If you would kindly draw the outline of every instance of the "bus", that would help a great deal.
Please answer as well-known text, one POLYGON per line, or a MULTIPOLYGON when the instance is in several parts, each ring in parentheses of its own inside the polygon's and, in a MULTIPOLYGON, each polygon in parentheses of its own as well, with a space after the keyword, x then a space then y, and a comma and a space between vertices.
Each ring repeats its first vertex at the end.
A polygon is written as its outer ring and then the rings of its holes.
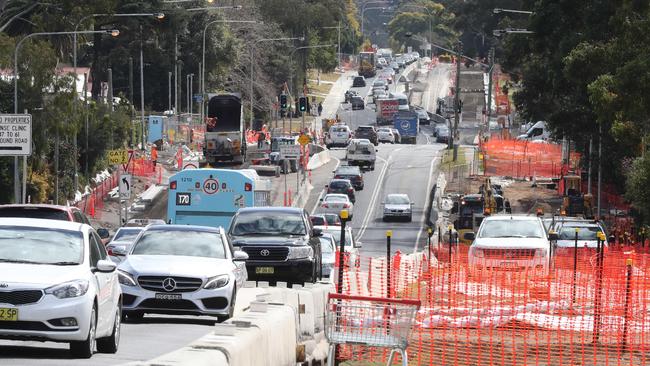
POLYGON ((358 74, 366 78, 373 77, 376 75, 375 54, 374 52, 361 52, 359 55, 359 61, 358 74))
POLYGON ((234 215, 240 208, 249 207, 270 206, 271 181, 267 179, 261 179, 257 173, 251 169, 234 170, 230 169, 216 169, 205 168, 183 170, 170 177, 169 184, 167 219, 170 224, 179 224, 198 225, 214 227, 222 227, 227 230, 234 215))

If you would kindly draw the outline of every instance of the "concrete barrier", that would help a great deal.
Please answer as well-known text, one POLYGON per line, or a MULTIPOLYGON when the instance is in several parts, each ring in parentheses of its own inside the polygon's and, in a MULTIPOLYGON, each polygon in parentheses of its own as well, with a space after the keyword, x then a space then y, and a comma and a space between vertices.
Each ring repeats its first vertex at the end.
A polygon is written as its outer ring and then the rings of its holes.
POLYGON ((252 165, 248 167, 255 170, 260 176, 269 175, 271 175, 277 177, 281 176, 280 175, 280 167, 275 165, 252 165))
POLYGON ((319 153, 313 155, 310 159, 307 166, 307 169, 312 170, 316 169, 326 164, 331 160, 329 150, 325 149, 319 153))

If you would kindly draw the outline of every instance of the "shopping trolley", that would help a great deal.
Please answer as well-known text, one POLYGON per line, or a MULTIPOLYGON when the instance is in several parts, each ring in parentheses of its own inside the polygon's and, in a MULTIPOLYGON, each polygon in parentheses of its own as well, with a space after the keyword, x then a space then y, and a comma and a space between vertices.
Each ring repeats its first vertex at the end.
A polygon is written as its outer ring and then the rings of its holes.
POLYGON ((357 296, 329 293, 326 311, 325 326, 325 335, 330 344, 328 359, 328 366, 334 366, 336 345, 343 344, 359 345, 372 347, 391 348, 387 366, 391 364, 396 352, 401 355, 403 366, 408 364, 406 349, 416 314, 420 306, 420 300, 404 300, 357 296))

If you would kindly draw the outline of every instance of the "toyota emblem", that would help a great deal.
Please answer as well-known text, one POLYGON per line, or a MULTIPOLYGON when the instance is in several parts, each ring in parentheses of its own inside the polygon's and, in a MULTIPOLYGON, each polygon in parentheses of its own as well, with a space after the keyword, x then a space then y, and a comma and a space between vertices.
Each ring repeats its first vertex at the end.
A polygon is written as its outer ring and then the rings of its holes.
POLYGON ((260 255, 266 257, 270 255, 270 251, 268 249, 264 249, 260 251, 260 255))
POLYGON ((176 288, 176 281, 172 278, 167 278, 163 280, 162 285, 164 290, 168 292, 174 291, 176 288))

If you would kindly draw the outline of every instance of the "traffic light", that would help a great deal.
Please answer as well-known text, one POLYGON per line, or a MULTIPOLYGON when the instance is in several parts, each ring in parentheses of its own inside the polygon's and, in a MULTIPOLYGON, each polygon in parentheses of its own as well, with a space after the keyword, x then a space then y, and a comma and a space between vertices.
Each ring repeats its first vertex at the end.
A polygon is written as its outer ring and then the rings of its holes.
POLYGON ((287 95, 285 94, 281 94, 280 97, 280 105, 282 110, 286 110, 288 105, 287 102, 287 95))
POLYGON ((306 112, 307 110, 307 98, 303 96, 299 98, 299 111, 302 112, 306 112))

